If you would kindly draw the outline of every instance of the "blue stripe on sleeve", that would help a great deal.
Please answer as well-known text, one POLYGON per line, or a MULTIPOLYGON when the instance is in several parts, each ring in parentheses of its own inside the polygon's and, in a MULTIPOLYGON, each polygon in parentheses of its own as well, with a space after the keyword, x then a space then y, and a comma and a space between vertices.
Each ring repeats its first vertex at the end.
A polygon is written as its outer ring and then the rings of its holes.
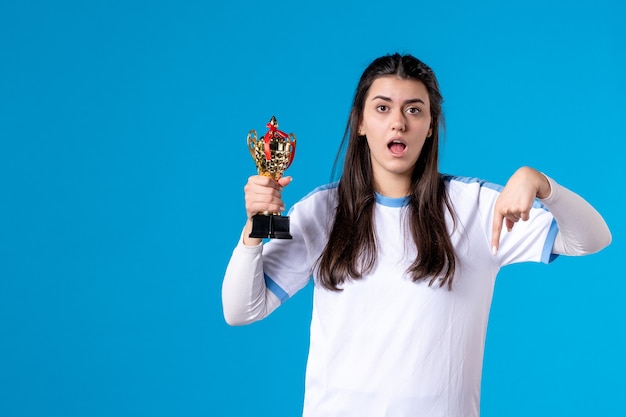
POLYGON ((557 254, 553 254, 551 251, 553 247, 556 236, 558 231, 558 227, 556 221, 553 219, 547 236, 544 245, 541 257, 541 262, 548 264, 554 261, 559 255, 557 254))
POLYGON ((288 293, 284 291, 281 287, 268 276, 264 273, 265 283, 267 288, 278 297, 281 302, 282 303, 289 298, 289 297, 288 293))

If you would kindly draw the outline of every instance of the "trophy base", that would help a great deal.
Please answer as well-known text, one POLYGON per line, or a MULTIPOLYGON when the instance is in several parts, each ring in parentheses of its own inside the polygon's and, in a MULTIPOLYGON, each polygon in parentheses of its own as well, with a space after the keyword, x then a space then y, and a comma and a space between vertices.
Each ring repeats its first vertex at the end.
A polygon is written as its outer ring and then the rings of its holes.
POLYGON ((252 238, 260 238, 293 239, 289 232, 289 217, 271 214, 257 214, 252 217, 252 231, 248 236, 252 238))

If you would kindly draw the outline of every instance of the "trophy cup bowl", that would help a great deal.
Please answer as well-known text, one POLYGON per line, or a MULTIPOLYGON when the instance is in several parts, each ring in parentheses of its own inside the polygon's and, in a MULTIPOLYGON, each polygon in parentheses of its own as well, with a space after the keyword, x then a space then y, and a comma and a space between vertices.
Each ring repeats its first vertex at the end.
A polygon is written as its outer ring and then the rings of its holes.
MULTIPOLYGON (((279 130, 277 119, 273 116, 266 126, 270 130, 263 136, 258 138, 255 129, 249 131, 247 138, 249 150, 257 168, 258 174, 269 177, 277 181, 282 177, 284 172, 292 163, 295 153, 296 138, 293 133, 287 134, 279 130)), ((265 211, 252 216, 252 231, 249 236, 253 238, 263 238, 292 239, 289 229, 289 217, 277 212, 265 211)))

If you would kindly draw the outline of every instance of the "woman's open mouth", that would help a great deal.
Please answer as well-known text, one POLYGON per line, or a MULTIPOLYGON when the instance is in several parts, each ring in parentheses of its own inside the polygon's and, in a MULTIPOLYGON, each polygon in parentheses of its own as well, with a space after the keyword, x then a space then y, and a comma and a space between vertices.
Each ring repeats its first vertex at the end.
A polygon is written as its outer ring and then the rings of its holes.
POLYGON ((399 156, 403 155, 405 151, 407 146, 405 142, 403 140, 399 139, 392 139, 388 144, 387 146, 388 148, 394 156, 399 156))

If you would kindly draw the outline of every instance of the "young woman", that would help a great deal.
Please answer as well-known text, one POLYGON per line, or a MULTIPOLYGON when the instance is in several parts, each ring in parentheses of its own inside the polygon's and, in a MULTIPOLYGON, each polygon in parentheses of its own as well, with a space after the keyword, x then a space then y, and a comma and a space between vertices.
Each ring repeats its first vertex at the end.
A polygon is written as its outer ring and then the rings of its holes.
POLYGON ((597 252, 609 244, 612 237, 602 217, 585 200, 529 166, 518 169, 503 188, 477 179, 444 175, 438 173, 438 135, 443 122, 442 99, 434 72, 411 55, 394 54, 378 58, 365 70, 357 87, 346 131, 347 148, 342 174, 338 183, 320 187, 294 205, 290 212, 292 240, 272 240, 267 243, 249 237, 252 216, 262 211, 279 212, 284 210, 280 191, 291 182, 288 176, 277 181, 261 176, 252 176, 244 188, 248 220, 225 273, 222 295, 225 319, 230 325, 241 325, 263 319, 314 278, 315 287, 303 416, 397 416, 479 416, 480 383, 485 335, 496 275, 502 266, 519 262, 551 262, 557 255, 582 255, 597 252))

